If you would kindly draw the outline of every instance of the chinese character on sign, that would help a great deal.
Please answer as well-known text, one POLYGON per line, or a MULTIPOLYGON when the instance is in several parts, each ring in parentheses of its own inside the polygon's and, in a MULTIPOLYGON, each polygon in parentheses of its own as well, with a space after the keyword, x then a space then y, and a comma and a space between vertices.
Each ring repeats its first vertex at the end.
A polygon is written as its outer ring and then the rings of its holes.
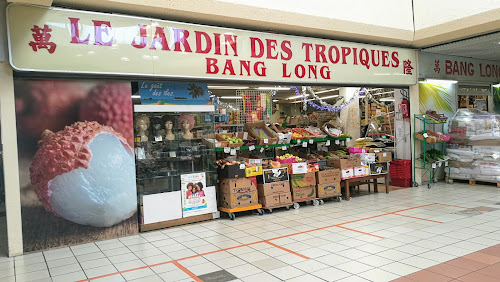
POLYGON ((412 70, 414 69, 411 65, 411 60, 405 60, 407 61, 403 61, 404 65, 404 74, 411 75, 412 75, 412 70))
POLYGON ((437 60, 435 60, 435 66, 434 71, 438 73, 440 73, 439 59, 437 60))
POLYGON ((32 35, 34 39, 34 41, 30 41, 29 44, 35 52, 39 50, 40 49, 47 49, 50 54, 54 52, 56 48, 56 44, 52 42, 50 42, 51 34, 49 33, 53 30, 46 25, 42 28, 36 25, 33 26, 35 27, 30 30, 34 33, 32 35))

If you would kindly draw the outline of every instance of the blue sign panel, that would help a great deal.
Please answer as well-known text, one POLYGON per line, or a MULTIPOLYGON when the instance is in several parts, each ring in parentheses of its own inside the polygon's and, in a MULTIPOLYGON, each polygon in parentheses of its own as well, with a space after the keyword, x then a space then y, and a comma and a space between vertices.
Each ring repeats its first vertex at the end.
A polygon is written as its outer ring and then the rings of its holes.
POLYGON ((165 82, 164 82, 140 81, 138 83, 139 93, 141 97, 141 104, 173 105, 211 105, 208 89, 206 84, 198 83, 165 82))

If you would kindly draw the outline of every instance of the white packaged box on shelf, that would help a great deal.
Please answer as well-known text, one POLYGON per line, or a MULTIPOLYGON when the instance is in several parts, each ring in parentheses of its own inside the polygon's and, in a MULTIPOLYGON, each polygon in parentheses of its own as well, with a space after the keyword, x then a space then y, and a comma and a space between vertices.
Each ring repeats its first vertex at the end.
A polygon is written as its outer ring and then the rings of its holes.
POLYGON ((367 168, 365 166, 361 166, 359 167, 355 167, 353 168, 354 172, 354 177, 360 177, 369 175, 369 173, 367 173, 367 168))
POLYGON ((341 172, 341 178, 342 180, 345 179, 353 178, 354 176, 354 168, 349 168, 347 169, 342 169, 341 172))

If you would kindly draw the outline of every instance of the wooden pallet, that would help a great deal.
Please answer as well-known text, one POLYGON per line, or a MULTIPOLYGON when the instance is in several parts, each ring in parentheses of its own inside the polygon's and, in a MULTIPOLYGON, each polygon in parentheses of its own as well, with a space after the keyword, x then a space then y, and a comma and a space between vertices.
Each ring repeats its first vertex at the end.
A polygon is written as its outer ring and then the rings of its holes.
POLYGON ((455 183, 459 183, 473 185, 487 185, 489 186, 494 185, 496 184, 500 189, 500 182, 496 181, 488 181, 471 179, 467 179, 451 178, 446 177, 445 180, 446 183, 449 183, 449 180, 452 180, 454 184, 455 183))

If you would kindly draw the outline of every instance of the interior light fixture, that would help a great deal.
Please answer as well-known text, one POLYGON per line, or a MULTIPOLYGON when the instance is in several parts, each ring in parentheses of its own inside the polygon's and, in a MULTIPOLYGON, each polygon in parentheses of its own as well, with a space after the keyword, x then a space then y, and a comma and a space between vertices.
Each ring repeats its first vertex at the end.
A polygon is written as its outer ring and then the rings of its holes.
POLYGON ((386 98, 382 98, 378 101, 385 102, 393 102, 396 100, 393 98, 388 97, 386 98))
POLYGON ((258 87, 258 90, 278 90, 276 91, 281 90, 290 90, 290 87, 258 87))
POLYGON ((386 92, 378 93, 373 94, 373 96, 381 95, 385 94, 394 93, 394 91, 390 91, 386 92))
POLYGON ((458 81, 454 80, 437 79, 425 79, 426 84, 427 83, 436 84, 445 84, 458 83, 458 81))
POLYGON ((334 98, 339 97, 339 95, 330 95, 332 96, 320 97, 320 100, 322 100, 334 98))
POLYGON ((304 95, 298 95, 287 98, 287 100, 290 100, 299 98, 308 97, 309 95, 310 94, 306 94, 304 95))
MULTIPOLYGON (((493 87, 500 87, 500 83, 498 83, 493 85, 491 86, 493 87)), ((500 43, 499 42, 499 44, 500 44, 500 43)))
POLYGON ((335 88, 333 89, 327 90, 316 92, 314 93, 317 94, 318 94, 330 92, 339 90, 341 88, 335 88))
MULTIPOLYGON (((299 103, 304 102, 301 100, 292 102, 293 103, 299 103)), ((307 99, 303 101, 306 102, 310 101, 313 99, 307 99)))
POLYGON ((139 99, 140 97, 140 95, 132 95, 131 97, 134 99, 139 99))
POLYGON ((274 102, 278 102, 280 100, 274 99, 276 100, 271 100, 274 102))
POLYGON ((218 85, 207 85, 208 89, 232 89, 236 90, 243 89, 247 89, 250 87, 240 86, 234 86, 218 85))
POLYGON ((220 99, 242 99, 242 97, 240 96, 221 96, 220 99))

